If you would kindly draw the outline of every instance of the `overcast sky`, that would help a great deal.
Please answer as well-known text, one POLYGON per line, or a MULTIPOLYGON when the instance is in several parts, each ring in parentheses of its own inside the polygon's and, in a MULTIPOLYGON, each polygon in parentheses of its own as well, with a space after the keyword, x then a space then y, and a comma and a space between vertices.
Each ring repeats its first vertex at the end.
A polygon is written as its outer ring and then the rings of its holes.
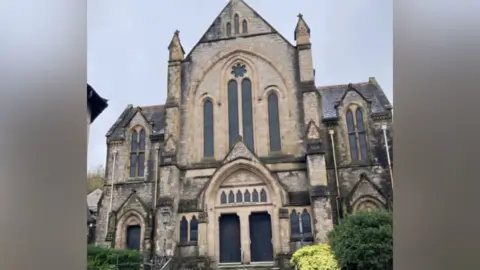
MULTIPOLYGON (((128 104, 143 106, 164 103, 166 96, 166 85, 168 52, 167 47, 175 30, 179 30, 182 44, 187 53, 192 49, 229 0, 89 0, 88 5, 88 82, 105 98, 109 99, 109 106, 90 127, 88 164, 89 168, 104 164, 106 159, 106 145, 105 134, 128 104)), ((342 84, 367 81, 369 77, 375 77, 392 101, 392 0, 299 0, 295 1, 253 0, 245 0, 249 4, 275 28, 294 44, 293 35, 298 13, 302 13, 311 30, 313 58, 317 85, 342 84)))

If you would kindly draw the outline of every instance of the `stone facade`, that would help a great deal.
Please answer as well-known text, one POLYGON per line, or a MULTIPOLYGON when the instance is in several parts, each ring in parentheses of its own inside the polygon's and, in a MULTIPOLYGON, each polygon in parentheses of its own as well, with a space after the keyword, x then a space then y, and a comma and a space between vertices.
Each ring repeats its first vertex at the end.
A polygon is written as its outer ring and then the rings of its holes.
POLYGON ((128 106, 107 133, 107 165, 102 198, 99 203, 96 239, 97 244, 125 248, 128 242, 127 227, 133 225, 140 226, 140 250, 147 256, 180 256, 185 263, 214 267, 222 263, 221 254, 223 224, 220 220, 228 214, 234 214, 239 223, 238 235, 239 263, 252 264, 259 260, 252 243, 256 240, 250 228, 260 229, 251 216, 260 212, 270 234, 272 256, 264 263, 286 268, 289 256, 302 244, 326 241, 328 232, 344 213, 391 206, 391 182, 383 126, 387 135, 390 158, 392 149, 391 105, 374 77, 362 83, 315 87, 309 27, 301 15, 295 28, 295 46, 287 40, 242 0, 230 0, 195 47, 186 56, 181 44, 179 31, 175 32, 169 47, 169 59, 167 99, 164 105, 141 107, 128 106), (242 91, 238 96, 238 129, 238 139, 232 143, 231 131, 232 125, 228 84, 233 80, 242 86, 245 78, 250 80, 251 97, 246 101, 242 91), (213 113, 213 133, 205 138, 206 122, 206 102, 211 102, 213 113), (275 141, 274 116, 279 122, 279 147, 272 149, 275 141), (271 112, 271 95, 277 96, 277 113, 271 112), (251 126, 245 125, 249 118, 248 107, 251 103, 251 126), (356 130, 348 130, 352 120, 356 130), (205 151, 209 147, 213 154, 208 156, 205 151), (145 139, 143 144, 139 142, 138 136, 145 139), (355 117, 347 119, 348 111, 355 117))

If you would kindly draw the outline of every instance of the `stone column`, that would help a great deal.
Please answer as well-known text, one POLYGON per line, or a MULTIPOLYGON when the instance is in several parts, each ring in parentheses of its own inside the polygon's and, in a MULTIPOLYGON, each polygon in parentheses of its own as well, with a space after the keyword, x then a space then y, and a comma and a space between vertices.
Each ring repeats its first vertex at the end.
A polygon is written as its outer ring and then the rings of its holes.
POLYGON ((310 194, 312 207, 313 211, 312 215, 315 235, 315 243, 325 243, 328 241, 327 234, 333 228, 332 211, 330 200, 330 194, 328 186, 325 162, 325 153, 323 147, 323 145, 316 135, 311 137, 313 138, 307 140, 307 158, 306 158, 308 177, 310 185, 310 194))
POLYGON ((240 230, 241 238, 241 252, 242 250, 241 257, 242 263, 247 264, 249 264, 251 260, 250 245, 251 240, 250 237, 250 230, 249 221, 250 211, 247 211, 242 209, 238 214, 240 219, 240 226, 241 232, 240 230))
POLYGON ((280 237, 281 241, 280 246, 280 251, 282 254, 286 254, 290 252, 290 225, 289 212, 287 208, 281 208, 279 209, 280 229, 280 237))
POLYGON ((208 251, 207 247, 208 247, 207 241, 208 235, 207 227, 208 223, 208 212, 202 212, 199 214, 198 235, 198 250, 199 256, 206 256, 208 255, 208 251))

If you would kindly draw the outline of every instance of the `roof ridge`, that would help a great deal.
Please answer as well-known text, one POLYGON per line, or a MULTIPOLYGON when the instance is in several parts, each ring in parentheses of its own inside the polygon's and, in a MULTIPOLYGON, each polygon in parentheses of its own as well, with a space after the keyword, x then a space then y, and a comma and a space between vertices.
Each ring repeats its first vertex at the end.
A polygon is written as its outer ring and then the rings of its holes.
POLYGON ((326 89, 334 87, 344 86, 348 86, 349 84, 354 85, 365 85, 370 83, 367 81, 365 81, 363 82, 350 83, 340 84, 329 85, 321 86, 317 86, 318 91, 319 90, 322 89, 326 89))

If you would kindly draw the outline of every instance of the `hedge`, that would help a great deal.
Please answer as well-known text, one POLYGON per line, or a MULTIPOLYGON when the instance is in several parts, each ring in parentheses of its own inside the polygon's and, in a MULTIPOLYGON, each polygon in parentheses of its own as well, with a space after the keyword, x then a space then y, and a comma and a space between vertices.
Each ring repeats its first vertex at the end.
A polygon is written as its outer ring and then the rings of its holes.
MULTIPOLYGON (((142 255, 140 252, 132 250, 114 249, 97 246, 89 245, 87 248, 87 263, 88 269, 94 270, 101 270, 120 269, 116 267, 115 269, 116 265, 121 265, 125 266, 129 269, 140 269, 140 264, 142 261, 142 255)), ((125 267, 120 267, 121 269, 125 267)))
POLYGON ((378 210, 370 212, 361 212, 344 217, 341 221, 329 234, 329 241, 336 258, 342 269, 365 270, 388 270, 393 269, 393 216, 391 212, 384 210, 378 210))
POLYGON ((318 245, 306 246, 297 250, 292 256, 291 260, 291 264, 295 266, 298 270, 340 270, 339 266, 332 252, 331 247, 327 244, 320 244, 318 245))

